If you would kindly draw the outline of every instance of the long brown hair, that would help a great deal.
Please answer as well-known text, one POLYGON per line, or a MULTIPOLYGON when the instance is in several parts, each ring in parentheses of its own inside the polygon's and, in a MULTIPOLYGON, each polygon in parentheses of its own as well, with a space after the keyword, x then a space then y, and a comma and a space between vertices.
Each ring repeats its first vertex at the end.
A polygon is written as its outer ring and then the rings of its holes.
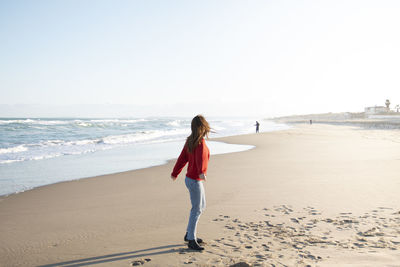
POLYGON ((192 134, 187 137, 186 144, 187 148, 190 153, 192 153, 195 148, 199 145, 204 137, 208 137, 208 133, 209 133, 211 129, 208 123, 205 118, 201 115, 197 115, 192 119, 191 126, 192 134))

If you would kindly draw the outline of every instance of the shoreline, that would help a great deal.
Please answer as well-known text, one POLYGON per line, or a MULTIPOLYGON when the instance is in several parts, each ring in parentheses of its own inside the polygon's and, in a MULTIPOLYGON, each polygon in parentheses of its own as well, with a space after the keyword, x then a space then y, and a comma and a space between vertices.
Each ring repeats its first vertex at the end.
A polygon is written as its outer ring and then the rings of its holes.
MULTIPOLYGON (((76 178, 69 176, 61 180, 20 190, 12 193, 0 194, 0 198, 15 194, 19 194, 43 186, 48 186, 62 182, 67 182, 77 180, 92 178, 100 176, 116 174, 131 171, 149 168, 166 164, 171 160, 173 160, 172 154, 176 154, 179 153, 177 148, 181 149, 181 143, 184 141, 173 141, 164 143, 141 145, 142 146, 154 146, 159 148, 164 146, 173 148, 172 152, 169 152, 171 155, 155 160, 144 163, 139 163, 137 167, 132 166, 132 169, 122 168, 122 171, 104 170, 100 173, 94 170, 92 172, 100 174, 88 175, 76 178)), ((252 149, 251 145, 227 143, 222 141, 217 140, 224 137, 219 137, 217 138, 211 138, 208 141, 210 146, 217 150, 214 155, 229 153, 234 153, 247 150, 252 149)), ((70 155, 65 158, 60 157, 48 159, 44 159, 44 161, 34 161, 22 162, 22 164, 39 165, 48 165, 48 161, 51 161, 58 165, 63 164, 67 161, 73 161, 70 156, 75 157, 75 155, 70 155)), ((101 154, 107 153, 118 154, 115 150, 111 151, 107 150, 108 151, 98 151, 96 155, 88 155, 95 158, 90 161, 96 161, 96 157, 101 154)), ((128 146, 126 147, 117 148, 120 150, 128 150, 132 149, 128 146)), ((115 158, 111 154, 109 159, 115 158)), ((161 148, 161 151, 165 151, 166 149, 161 148)), ((104 160, 107 161, 106 157, 104 160)), ((78 171, 79 167, 77 167, 78 171)))
MULTIPOLYGON (((27 190, 36 187, 61 181, 78 179, 148 167, 163 164, 167 160, 175 157, 178 152, 179 142, 183 142, 190 131, 190 118, 161 117, 156 118, 106 119, 46 119, 0 120, 0 132, 4 133, 0 148, 0 195, 6 195, 27 190)), ((216 117, 210 119, 215 131, 209 137, 222 137, 253 132, 253 124, 250 118, 245 119, 216 117)), ((286 125, 277 124, 271 121, 265 121, 263 131, 279 130, 286 127, 286 125)), ((222 143, 211 150, 217 153, 229 151, 222 143)))
POLYGON ((300 125, 288 130, 220 138, 229 143, 255 145, 254 149, 236 153, 215 155, 211 157, 206 187, 207 207, 199 223, 199 236, 207 240, 206 250, 203 254, 188 251, 183 241, 184 232, 190 207, 182 173, 174 183, 168 178, 175 160, 170 160, 164 165, 149 168, 55 184, 38 188, 0 199, 0 261, 13 266, 66 266, 104 263, 108 266, 130 266, 133 261, 151 259, 144 266, 177 266, 191 262, 196 265, 226 266, 237 262, 296 265, 322 265, 337 264, 386 265, 400 260, 396 253, 400 248, 400 241, 391 237, 393 231, 400 231, 400 198, 397 193, 400 153, 400 144, 391 140, 392 131, 381 131, 378 136, 372 131, 355 131, 352 127, 323 125, 300 125), (296 237, 295 232, 303 233, 302 237, 296 237))

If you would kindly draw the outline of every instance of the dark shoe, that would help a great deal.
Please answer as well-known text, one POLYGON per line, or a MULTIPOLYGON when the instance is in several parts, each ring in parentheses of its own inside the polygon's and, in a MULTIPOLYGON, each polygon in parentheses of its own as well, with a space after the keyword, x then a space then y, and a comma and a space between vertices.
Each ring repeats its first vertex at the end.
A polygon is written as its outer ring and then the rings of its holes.
MULTIPOLYGON (((204 241, 200 238, 197 238, 197 240, 196 240, 198 244, 204 243, 202 242, 204 241)), ((186 242, 190 240, 187 239, 187 231, 184 238, 185 243, 186 242)))
POLYGON ((199 245, 195 240, 188 240, 188 248, 191 249, 195 250, 200 251, 204 250, 204 248, 200 246, 199 245))

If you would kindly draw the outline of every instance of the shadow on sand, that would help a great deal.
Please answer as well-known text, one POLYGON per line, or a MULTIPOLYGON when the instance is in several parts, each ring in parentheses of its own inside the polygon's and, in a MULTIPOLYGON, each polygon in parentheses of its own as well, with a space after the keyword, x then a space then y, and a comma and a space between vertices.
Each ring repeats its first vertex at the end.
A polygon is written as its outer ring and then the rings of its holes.
POLYGON ((157 255, 173 253, 181 252, 183 250, 187 250, 183 244, 172 245, 162 246, 140 250, 135 251, 118 253, 106 255, 87 258, 56 263, 37 266, 40 267, 54 267, 56 266, 69 267, 86 266, 98 264, 123 260, 132 259, 157 255))

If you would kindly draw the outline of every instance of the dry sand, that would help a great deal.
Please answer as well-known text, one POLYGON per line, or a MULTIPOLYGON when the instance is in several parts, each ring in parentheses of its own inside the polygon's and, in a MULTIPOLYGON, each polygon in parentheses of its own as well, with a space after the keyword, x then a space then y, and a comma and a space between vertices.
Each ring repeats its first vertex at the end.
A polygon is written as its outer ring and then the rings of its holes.
POLYGON ((400 266, 400 135, 399 131, 365 130, 342 126, 314 125, 300 125, 293 129, 284 131, 222 138, 225 142, 256 145, 254 149, 243 152, 212 156, 209 167, 208 180, 205 185, 208 206, 200 219, 197 235, 206 240, 205 251, 201 253, 188 250, 183 240, 190 207, 188 194, 184 184, 184 172, 175 183, 169 179, 174 161, 162 166, 50 185, 0 199, 0 266, 130 266, 134 265, 153 266, 227 266, 239 263, 243 266, 339 266, 343 265, 376 266, 400 266))

